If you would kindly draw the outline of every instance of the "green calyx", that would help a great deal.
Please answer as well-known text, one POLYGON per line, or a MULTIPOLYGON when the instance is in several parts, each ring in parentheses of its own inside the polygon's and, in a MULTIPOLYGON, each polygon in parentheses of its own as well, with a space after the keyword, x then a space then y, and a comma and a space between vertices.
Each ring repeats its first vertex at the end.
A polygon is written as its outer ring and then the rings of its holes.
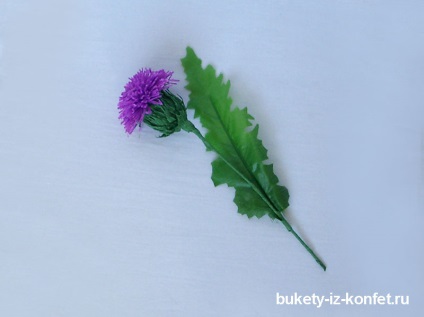
POLYGON ((180 97, 173 94, 169 90, 164 90, 161 97, 162 105, 151 105, 151 113, 145 116, 143 121, 150 127, 162 133, 161 137, 166 137, 176 132, 180 132, 187 120, 186 108, 183 101, 180 97))

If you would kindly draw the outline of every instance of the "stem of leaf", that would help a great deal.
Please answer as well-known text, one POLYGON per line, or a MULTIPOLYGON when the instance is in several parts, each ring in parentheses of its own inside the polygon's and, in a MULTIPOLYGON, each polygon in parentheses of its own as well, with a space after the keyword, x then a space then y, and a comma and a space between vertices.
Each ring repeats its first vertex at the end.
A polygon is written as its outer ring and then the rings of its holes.
POLYGON ((187 120, 181 127, 185 131, 193 133, 203 142, 207 149, 212 150, 227 164, 248 183, 269 206, 274 213, 277 219, 281 221, 288 231, 292 233, 296 238, 321 267, 326 272, 326 266, 322 261, 294 230, 290 224, 284 217, 281 212, 279 212, 269 198, 254 184, 243 175, 210 144, 204 137, 201 133, 191 122, 187 120))
POLYGON ((296 232, 284 217, 283 216, 281 220, 283 224, 284 224, 288 231, 292 233, 296 238, 304 247, 308 252, 315 260, 321 267, 325 272, 326 270, 326 266, 322 261, 313 251, 303 240, 296 232))

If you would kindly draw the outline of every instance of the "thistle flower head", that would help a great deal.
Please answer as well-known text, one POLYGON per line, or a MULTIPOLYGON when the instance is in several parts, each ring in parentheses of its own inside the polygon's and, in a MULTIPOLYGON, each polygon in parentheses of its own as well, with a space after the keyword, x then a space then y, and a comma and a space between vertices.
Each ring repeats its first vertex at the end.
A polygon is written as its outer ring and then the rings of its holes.
POLYGON ((142 69, 136 73, 125 86, 125 88, 120 97, 118 107, 120 113, 119 118, 124 126, 127 133, 130 134, 134 131, 135 127, 143 122, 144 116, 151 113, 151 105, 162 105, 161 96, 162 98, 162 92, 168 88, 173 84, 176 84, 177 80, 171 78, 173 72, 166 71, 164 70, 154 71, 150 69, 142 69))

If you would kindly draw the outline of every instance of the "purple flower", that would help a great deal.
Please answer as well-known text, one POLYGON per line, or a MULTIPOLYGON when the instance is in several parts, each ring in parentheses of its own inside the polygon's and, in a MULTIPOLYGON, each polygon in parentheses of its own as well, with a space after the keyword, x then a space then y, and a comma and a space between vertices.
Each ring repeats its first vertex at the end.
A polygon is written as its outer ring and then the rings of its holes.
POLYGON ((176 84, 177 80, 171 78, 173 72, 163 70, 153 71, 150 69, 141 69, 135 74, 125 86, 125 89, 122 93, 119 100, 118 107, 120 113, 119 118, 124 126, 127 133, 130 134, 134 131, 135 127, 142 122, 145 114, 150 114, 151 112, 150 105, 162 105, 162 101, 160 100, 162 91, 168 88, 173 84, 176 84))

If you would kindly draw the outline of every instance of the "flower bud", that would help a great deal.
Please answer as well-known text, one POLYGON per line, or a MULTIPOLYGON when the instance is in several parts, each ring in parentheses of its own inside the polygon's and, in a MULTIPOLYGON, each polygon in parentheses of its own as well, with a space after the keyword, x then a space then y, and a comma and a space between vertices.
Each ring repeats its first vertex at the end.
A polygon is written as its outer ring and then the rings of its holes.
POLYGON ((183 101, 180 97, 173 94, 168 90, 163 90, 160 100, 162 104, 160 105, 151 105, 150 108, 151 112, 145 115, 143 121, 146 124, 150 127, 162 133, 161 137, 166 137, 170 135, 175 132, 179 132, 187 121, 187 117, 186 108, 183 101))

